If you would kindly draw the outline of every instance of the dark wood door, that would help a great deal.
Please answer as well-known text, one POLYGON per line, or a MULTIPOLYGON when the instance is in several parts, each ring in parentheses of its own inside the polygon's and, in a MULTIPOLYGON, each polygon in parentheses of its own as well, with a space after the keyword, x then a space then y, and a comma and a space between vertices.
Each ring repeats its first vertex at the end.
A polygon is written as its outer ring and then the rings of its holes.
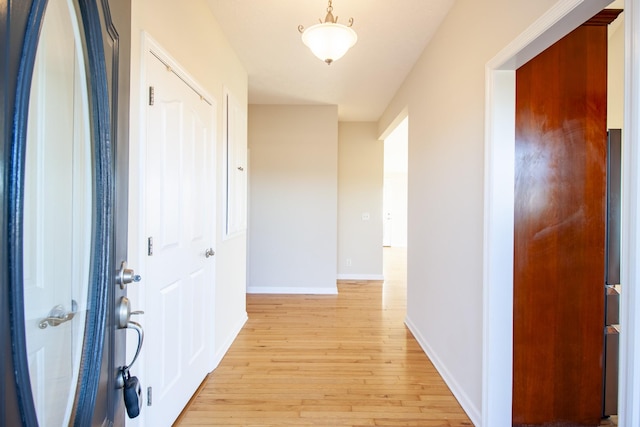
POLYGON ((515 173, 513 412, 513 425, 598 425, 602 411, 602 380, 604 307, 606 152, 606 116, 607 20, 581 26, 516 71, 516 148, 515 173))

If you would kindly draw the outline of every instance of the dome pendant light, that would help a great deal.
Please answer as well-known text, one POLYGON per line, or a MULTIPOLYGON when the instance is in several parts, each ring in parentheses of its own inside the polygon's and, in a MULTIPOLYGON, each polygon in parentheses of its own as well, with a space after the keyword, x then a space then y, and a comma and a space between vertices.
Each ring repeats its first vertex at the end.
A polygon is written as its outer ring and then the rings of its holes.
POLYGON ((314 55, 325 62, 329 65, 334 61, 342 57, 357 41, 357 33, 351 28, 354 19, 350 17, 348 26, 337 23, 338 17, 334 18, 333 13, 332 0, 328 0, 327 14, 324 21, 305 29, 301 24, 298 27, 299 32, 302 33, 302 41, 311 50, 314 55))

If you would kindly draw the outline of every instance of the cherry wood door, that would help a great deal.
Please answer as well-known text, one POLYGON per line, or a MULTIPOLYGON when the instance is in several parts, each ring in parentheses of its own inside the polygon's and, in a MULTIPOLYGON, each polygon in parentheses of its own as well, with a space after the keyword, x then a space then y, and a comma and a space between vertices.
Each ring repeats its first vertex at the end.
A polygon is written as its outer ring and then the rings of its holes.
POLYGON ((600 20, 581 26, 516 71, 516 121, 514 275, 513 421, 514 426, 539 425, 578 426, 599 424, 602 407, 602 380, 604 307, 606 154, 606 115, 607 21, 600 20))

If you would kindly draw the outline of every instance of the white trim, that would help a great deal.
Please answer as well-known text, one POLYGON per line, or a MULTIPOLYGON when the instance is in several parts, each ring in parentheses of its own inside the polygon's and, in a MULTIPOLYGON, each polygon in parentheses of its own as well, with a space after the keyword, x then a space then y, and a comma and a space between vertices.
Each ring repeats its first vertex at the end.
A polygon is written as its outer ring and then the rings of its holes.
POLYGON ((446 367, 447 365, 441 360, 433 349, 419 332, 419 328, 408 317, 404 320, 406 325, 420 346, 432 363, 463 409, 469 417, 474 425, 478 426, 481 419, 480 409, 473 404, 473 400, 465 393, 464 388, 455 379, 455 378, 446 367))
POLYGON ((515 70, 543 51, 601 10, 613 0, 560 0, 487 63, 488 69, 515 70))
POLYGON ((640 225, 638 221, 640 196, 640 150, 638 146, 640 139, 640 126, 639 121, 640 103, 640 9, 636 1, 625 1, 625 72, 623 150, 622 240, 621 271, 622 292, 621 297, 621 320, 619 382, 619 426, 640 426, 640 351, 640 278, 638 260, 640 256, 640 225))
POLYGON ((247 294, 292 294, 315 295, 338 295, 337 286, 332 287, 247 287, 247 294))
MULTIPOLYGON (((145 186, 146 168, 146 117, 145 108, 148 98, 146 72, 147 34, 141 30, 139 49, 139 72, 138 76, 131 75, 131 89, 135 87, 135 77, 139 79, 138 93, 131 92, 130 97, 131 118, 134 120, 136 110, 138 114, 138 125, 137 134, 131 133, 129 147, 129 195, 128 206, 129 210, 128 225, 129 229, 128 238, 128 264, 135 267, 143 279, 142 286, 147 275, 146 260, 147 255, 145 242, 146 194, 145 186)), ((127 297, 134 302, 135 310, 148 311, 145 299, 146 292, 144 288, 137 286, 127 288, 127 297)), ((141 362, 137 368, 137 374, 144 382, 148 374, 147 363, 147 345, 142 345, 140 356, 141 362)), ((128 334, 126 346, 127 360, 132 357, 137 344, 132 334, 128 334)), ((138 420, 139 425, 146 425, 146 411, 142 411, 138 420)), ((132 70, 135 66, 133 58, 135 52, 132 48, 132 70)), ((128 419, 126 425, 132 425, 128 419)))
POLYGON ((482 426, 487 427, 512 426, 512 368, 513 346, 512 338, 513 306, 513 234, 515 111, 515 70, 565 35, 606 6, 611 0, 560 0, 541 17, 486 64, 485 135, 484 246, 483 275, 483 366, 482 389, 482 426))
POLYGON ((485 182, 483 299, 483 393, 482 403, 483 426, 504 426, 511 425, 512 417, 512 401, 513 269, 514 210, 515 120, 515 71, 498 71, 487 69, 486 80, 486 111, 485 182), (499 120, 506 120, 502 124, 499 120))
POLYGON ((343 280, 364 281, 384 281, 385 279, 384 275, 359 274, 337 274, 337 280, 343 280))
POLYGON ((248 319, 247 313, 244 312, 242 317, 231 331, 228 337, 218 350, 214 354, 210 368, 210 372, 212 372, 217 368, 231 346, 246 323, 248 319))
POLYGON ((384 140, 398 127, 400 123, 408 117, 408 106, 405 106, 398 114, 379 135, 378 140, 384 140))
MULTIPOLYGON (((200 84, 190 75, 188 71, 183 68, 176 59, 171 56, 167 51, 162 48, 160 44, 147 33, 143 31, 143 45, 144 43, 143 54, 146 56, 147 51, 151 53, 155 56, 162 62, 166 64, 170 67, 172 72, 178 76, 182 80, 207 102, 212 106, 217 109, 217 103, 214 97, 208 93, 204 87, 200 84)), ((142 77, 142 82, 146 84, 146 66, 143 68, 145 73, 142 77)), ((144 107, 144 104, 146 97, 144 95, 142 99, 144 107)), ((142 91, 145 92, 145 85, 142 85, 142 91)), ((146 58, 143 58, 143 63, 146 63, 146 58)))
MULTIPOLYGON (((248 115, 248 111, 243 111, 242 117, 237 117, 236 114, 230 114, 229 107, 231 103, 239 106, 240 104, 234 94, 225 86, 223 86, 222 119, 222 165, 223 189, 222 206, 223 210, 222 227, 222 240, 225 241, 233 239, 240 236, 245 236, 247 232, 248 220, 248 177, 245 181, 244 186, 239 190, 245 194, 238 196, 239 191, 235 186, 232 190, 230 186, 237 181, 230 179, 229 162, 236 164, 238 160, 238 142, 242 143, 242 148, 244 151, 244 168, 245 177, 249 175, 248 160, 247 119, 248 115), (230 123, 231 118, 235 122, 230 125, 236 125, 237 120, 242 119, 244 123, 244 131, 241 141, 235 140, 230 142, 234 145, 230 149, 229 144, 230 123), (236 211, 233 203, 229 203, 231 195, 235 197, 243 197, 245 209, 241 212, 236 211), (240 222, 236 229, 230 230, 230 221, 240 222)), ((237 130, 237 126, 232 128, 234 135, 237 130)))

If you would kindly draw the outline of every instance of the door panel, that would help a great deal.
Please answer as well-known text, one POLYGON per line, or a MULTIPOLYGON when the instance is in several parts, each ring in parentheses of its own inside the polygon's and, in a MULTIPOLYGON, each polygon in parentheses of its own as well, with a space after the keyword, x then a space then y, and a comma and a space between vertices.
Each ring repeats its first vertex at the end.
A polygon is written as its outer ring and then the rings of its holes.
POLYGON ((189 318, 189 323, 191 326, 188 337, 189 353, 191 357, 188 364, 193 364, 200 356, 205 354, 207 341, 205 324, 207 320, 205 316, 207 305, 207 300, 201 296, 207 295, 207 283, 211 284, 211 279, 207 275, 207 271, 203 269, 190 274, 190 281, 186 294, 189 302, 187 306, 191 308, 186 314, 189 318))
POLYGON ((212 300, 214 280, 213 259, 205 256, 205 251, 214 245, 214 222, 213 201, 215 185, 213 170, 213 108, 153 54, 147 53, 148 82, 153 88, 153 105, 147 106, 146 217, 146 234, 153 239, 153 254, 148 257, 146 291, 147 349, 153 356, 148 358, 149 386, 153 387, 153 405, 149 409, 147 421, 150 425, 159 425, 174 421, 208 372, 208 356, 211 345, 212 300))
POLYGON ((606 136, 606 64, 607 26, 581 26, 516 71, 516 145, 514 274, 513 425, 599 425, 602 401, 602 363, 604 308, 603 292, 605 228, 606 136))

